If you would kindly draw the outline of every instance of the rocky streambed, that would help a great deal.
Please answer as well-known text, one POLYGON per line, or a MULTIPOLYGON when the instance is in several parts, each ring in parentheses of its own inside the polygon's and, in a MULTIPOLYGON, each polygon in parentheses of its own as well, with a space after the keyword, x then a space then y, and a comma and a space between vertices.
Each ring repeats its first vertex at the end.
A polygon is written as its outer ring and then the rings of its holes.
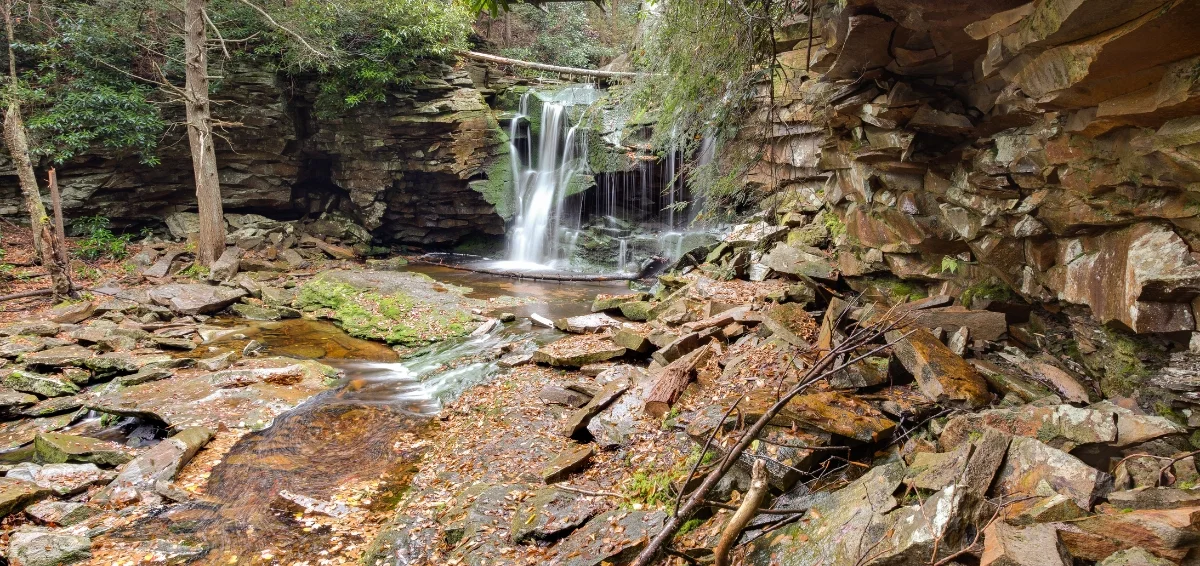
POLYGON ((308 270, 237 271, 224 281, 200 281, 171 266, 163 279, 98 284, 91 296, 0 326, 3 398, 0 510, 11 564, 555 564, 581 566, 629 563, 667 526, 680 527, 656 563, 711 562, 727 548, 734 564, 1188 564, 1200 543, 1200 475, 1195 464, 1198 355, 1168 341, 1123 338, 1080 312, 1025 304, 1016 299, 928 294, 884 280, 839 278, 822 249, 789 254, 768 237, 752 241, 739 229, 723 243, 690 252, 687 265, 635 293, 622 283, 539 283, 387 261, 316 259, 308 270), (756 483, 760 499, 747 524, 732 521, 756 483), (672 516, 714 472, 718 478, 676 522, 672 516), (835 371, 816 372, 833 355, 835 371))

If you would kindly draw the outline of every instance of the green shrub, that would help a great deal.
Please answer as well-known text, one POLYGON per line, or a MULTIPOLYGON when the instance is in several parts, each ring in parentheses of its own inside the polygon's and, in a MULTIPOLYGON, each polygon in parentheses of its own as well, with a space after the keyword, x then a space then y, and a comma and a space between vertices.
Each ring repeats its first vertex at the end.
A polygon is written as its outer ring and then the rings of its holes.
POLYGON ((125 258, 128 254, 128 246, 133 236, 129 234, 116 235, 109 228, 110 222, 108 218, 98 215, 79 219, 75 224, 84 235, 78 243, 78 257, 87 260, 95 260, 103 258, 108 258, 118 260, 125 258))

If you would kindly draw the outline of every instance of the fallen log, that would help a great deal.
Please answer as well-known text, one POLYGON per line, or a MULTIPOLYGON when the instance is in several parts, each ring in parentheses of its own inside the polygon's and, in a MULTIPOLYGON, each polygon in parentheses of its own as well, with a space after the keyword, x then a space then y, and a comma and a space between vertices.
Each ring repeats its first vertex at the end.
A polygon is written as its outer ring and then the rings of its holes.
POLYGON ((647 270, 634 274, 588 274, 554 273, 539 274, 535 272, 517 272, 495 269, 470 267, 437 261, 426 260, 419 258, 407 258, 412 263, 437 266, 468 272, 512 278, 539 281, 568 282, 594 282, 627 281, 643 279, 647 270))
POLYGON ((657 419, 661 419, 678 399, 691 381, 696 370, 703 365, 712 357, 714 350, 712 345, 708 344, 672 362, 663 368, 648 395, 644 407, 645 413, 657 419))
POLYGON ((54 291, 51 289, 41 289, 22 292, 8 295, 0 296, 0 302, 38 296, 52 295, 54 291))
POLYGON ((640 73, 630 72, 608 71, 566 67, 526 61, 477 52, 469 51, 464 51, 459 54, 466 58, 495 63, 527 68, 544 71, 561 73, 580 76, 587 76, 601 78, 619 78, 638 77, 640 73))

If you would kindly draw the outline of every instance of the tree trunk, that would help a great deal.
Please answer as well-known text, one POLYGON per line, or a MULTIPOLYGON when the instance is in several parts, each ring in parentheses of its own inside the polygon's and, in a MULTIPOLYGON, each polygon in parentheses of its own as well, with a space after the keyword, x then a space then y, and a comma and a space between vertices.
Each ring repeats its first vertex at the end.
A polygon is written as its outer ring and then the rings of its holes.
POLYGON ((62 244, 55 235, 43 204, 29 153, 27 136, 21 115, 19 104, 14 95, 10 100, 5 116, 4 129, 4 138, 16 168, 21 188, 30 214, 31 226, 35 244, 35 252, 49 272, 52 282, 52 295, 57 299, 73 295, 73 287, 65 262, 60 258, 65 257, 62 244))
POLYGON ((186 81, 184 94, 189 140, 193 163, 199 218, 199 240, 197 244, 197 260, 201 266, 210 266, 225 249, 225 229, 213 134, 212 130, 206 47, 205 0, 185 0, 184 21, 185 35, 186 81))
POLYGON ((36 179, 28 153, 28 146, 16 92, 16 86, 18 78, 13 47, 14 41, 13 0, 4 0, 0 7, 4 20, 7 43, 10 97, 5 117, 5 138, 11 152, 28 212, 30 216, 35 261, 39 261, 44 247, 37 224, 39 219, 47 215, 37 187, 36 179), (24 148, 24 159, 17 154, 18 150, 14 145, 24 148), (14 138, 10 141, 9 136, 19 133, 20 139, 14 138))
POLYGON ((18 78, 13 47, 14 40, 13 1, 7 0, 0 7, 0 14, 4 19, 9 65, 8 101, 3 128, 5 142, 11 155, 30 217, 31 229, 35 257, 39 257, 51 276, 52 286, 51 293, 55 300, 73 295, 74 291, 66 262, 61 259, 65 256, 63 243, 54 234, 42 200, 29 151, 28 138, 21 114, 20 101, 17 88, 18 78))
POLYGON ((64 266, 69 266, 69 259, 67 255, 64 219, 62 212, 62 202, 57 180, 56 168, 51 167, 48 172, 48 187, 51 198, 54 226, 54 233, 57 240, 59 250, 57 256, 64 266))

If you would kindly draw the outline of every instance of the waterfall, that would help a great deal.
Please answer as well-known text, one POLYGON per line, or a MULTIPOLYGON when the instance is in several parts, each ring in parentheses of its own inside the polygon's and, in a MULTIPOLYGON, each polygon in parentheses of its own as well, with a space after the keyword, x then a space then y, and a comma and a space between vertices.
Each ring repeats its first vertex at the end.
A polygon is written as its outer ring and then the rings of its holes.
POLYGON ((559 230, 563 225, 562 203, 571 180, 578 174, 586 170, 586 140, 577 135, 577 127, 570 124, 568 112, 572 106, 591 104, 599 95, 590 84, 568 87, 545 99, 541 99, 532 91, 525 93, 521 99, 520 110, 510 126, 510 149, 513 173, 514 191, 519 212, 511 235, 508 259, 519 263, 547 264, 559 257, 559 230), (518 138, 523 122, 528 128, 529 104, 531 99, 541 101, 541 126, 535 150, 530 136, 526 136, 527 142, 524 153, 519 146, 518 138))
POLYGON ((628 253, 628 240, 622 237, 619 241, 619 245, 617 261, 618 269, 619 272, 625 272, 628 253))

